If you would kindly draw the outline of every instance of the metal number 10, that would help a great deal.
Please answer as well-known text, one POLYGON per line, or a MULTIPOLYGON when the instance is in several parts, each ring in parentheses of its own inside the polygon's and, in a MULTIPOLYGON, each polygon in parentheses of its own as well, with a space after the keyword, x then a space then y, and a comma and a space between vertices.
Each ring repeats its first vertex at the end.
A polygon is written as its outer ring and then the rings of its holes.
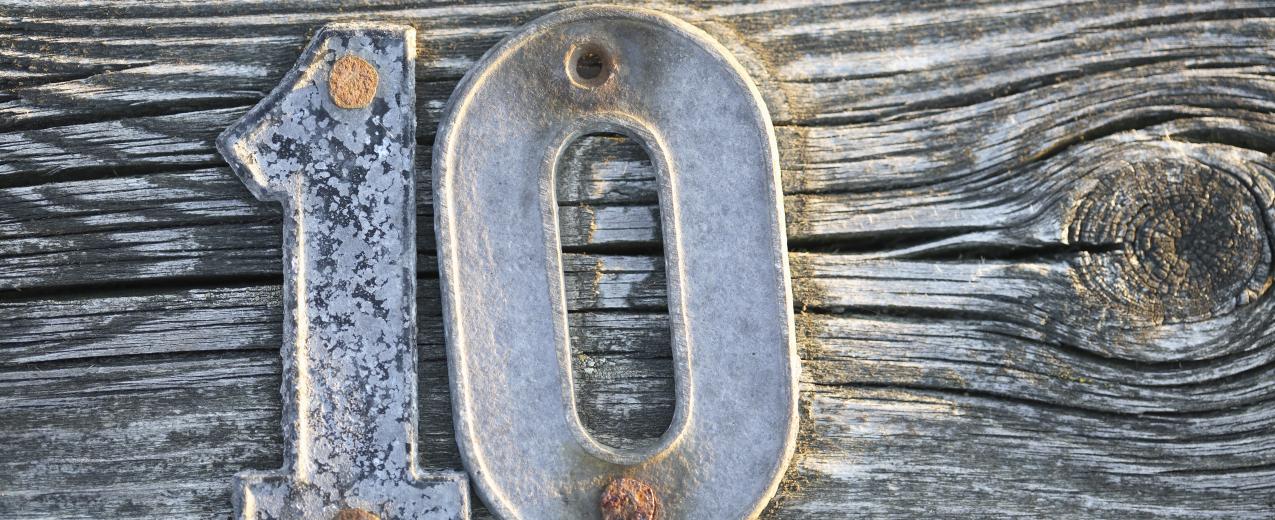
POLYGON ((451 99, 435 145, 435 208, 456 432, 464 463, 487 506, 504 519, 598 518, 601 490, 616 479, 643 483, 642 492, 658 500, 664 519, 725 519, 756 517, 776 488, 793 450, 797 428, 797 370, 776 145, 768 114, 753 83, 726 50, 701 31, 681 21, 647 10, 582 6, 539 19, 489 52, 466 76, 451 99), (593 440, 575 412, 554 186, 555 165, 565 147, 580 135, 616 131, 643 143, 657 168, 668 277, 676 401, 673 423, 655 446, 641 451, 616 450, 593 440), (580 57, 588 54, 592 68, 576 67, 580 57))
MULTIPOLYGON (((755 86, 725 49, 693 26, 648 10, 582 6, 541 18, 488 53, 460 84, 449 105, 435 145, 435 209, 456 434, 465 466, 491 511, 506 519, 563 519, 607 516, 603 487, 622 503, 671 520, 755 517, 776 489, 796 443, 797 364, 774 130, 755 86), (674 419, 659 443, 642 451, 617 450, 591 439, 575 412, 554 185, 555 165, 567 144, 590 132, 619 132, 642 142, 657 166, 668 278, 676 400, 674 419)), ((414 32, 412 28, 364 23, 331 25, 319 33, 278 88, 217 140, 222 153, 255 196, 283 204, 286 315, 283 346, 285 467, 278 471, 241 473, 233 490, 239 519, 457 519, 469 515, 467 479, 458 473, 420 474, 416 467, 414 32)))

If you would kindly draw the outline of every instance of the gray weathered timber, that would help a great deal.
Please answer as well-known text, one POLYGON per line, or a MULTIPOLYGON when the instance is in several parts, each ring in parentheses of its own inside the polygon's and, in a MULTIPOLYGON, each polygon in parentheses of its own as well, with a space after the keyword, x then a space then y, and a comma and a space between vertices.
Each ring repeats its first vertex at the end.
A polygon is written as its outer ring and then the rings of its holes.
MULTIPOLYGON (((714 34, 757 79, 779 134, 803 374, 802 430, 795 462, 765 518, 964 516, 1186 518, 1269 518, 1275 499, 1275 403, 1269 264, 1275 111, 1275 9, 1268 2, 983 2, 831 2, 656 5, 714 34)), ((426 166, 439 113, 460 76, 486 51, 518 26, 567 4, 370 3, 342 7, 272 2, 114 2, 92 5, 0 2, 0 278, 0 518, 226 518, 231 510, 227 478, 240 468, 280 466, 281 262, 278 209, 252 200, 217 156, 211 140, 277 84, 315 29, 327 21, 372 18, 411 23, 418 28, 418 164, 426 166)), ((654 173, 637 148, 611 136, 586 139, 561 163, 558 186, 569 314, 582 420, 604 443, 639 445, 659 436, 670 421, 672 381, 654 173)), ((451 431, 431 233, 419 231, 422 468, 461 469, 451 431)), ((430 172, 418 166, 417 185, 424 191, 430 172)))

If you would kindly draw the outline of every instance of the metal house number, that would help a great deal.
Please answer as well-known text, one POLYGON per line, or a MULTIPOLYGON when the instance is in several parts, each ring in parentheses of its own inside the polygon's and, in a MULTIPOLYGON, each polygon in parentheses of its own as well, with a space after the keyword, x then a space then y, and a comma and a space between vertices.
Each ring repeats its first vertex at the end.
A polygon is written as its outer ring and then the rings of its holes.
POLYGON ((690 24, 652 10, 582 6, 540 18, 487 53, 461 82, 446 108, 434 149, 434 202, 456 438, 468 476, 462 473, 422 474, 416 467, 414 96, 415 35, 412 28, 370 23, 330 25, 319 32, 278 88, 217 140, 222 153, 256 197, 283 203, 285 264, 284 410, 285 464, 281 471, 241 473, 233 484, 237 515, 243 519, 468 519, 468 478, 492 513, 507 519, 728 519, 756 517, 774 492, 792 454, 797 430, 797 367, 775 136, 765 107, 748 75, 722 46, 690 24), (618 450, 595 441, 576 417, 554 186, 555 166, 562 152, 578 136, 596 132, 624 133, 644 145, 656 166, 667 264, 676 401, 673 422, 657 444, 644 450, 618 450))
POLYGON ((416 467, 415 187, 413 166, 415 145, 414 78, 415 32, 409 27, 365 25, 330 25, 318 33, 277 89, 218 139, 219 147, 239 176, 257 198, 281 202, 284 209, 285 326, 283 348, 284 468, 276 472, 244 472, 237 477, 233 490, 239 519, 324 520, 331 518, 443 519, 468 516, 468 483, 461 474, 420 475, 416 467))

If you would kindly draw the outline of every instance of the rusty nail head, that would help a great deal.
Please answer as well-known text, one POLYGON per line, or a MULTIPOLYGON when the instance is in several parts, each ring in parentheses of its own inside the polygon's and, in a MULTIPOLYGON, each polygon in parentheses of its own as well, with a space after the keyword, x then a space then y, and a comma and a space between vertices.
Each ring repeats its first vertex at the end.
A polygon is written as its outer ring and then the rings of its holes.
POLYGON ((366 510, 355 508, 346 508, 339 511, 336 515, 333 520, 380 520, 379 516, 366 510))
POLYGON ((660 512, 660 503, 655 491, 651 486, 640 480, 628 477, 623 477, 612 480, 601 495, 600 506, 603 520, 657 520, 660 512))
POLYGON ((353 54, 348 54, 338 59, 333 65, 329 80, 329 92, 334 102, 338 107, 348 109, 363 108, 370 104, 376 93, 378 81, 378 74, 374 67, 365 60, 353 54))

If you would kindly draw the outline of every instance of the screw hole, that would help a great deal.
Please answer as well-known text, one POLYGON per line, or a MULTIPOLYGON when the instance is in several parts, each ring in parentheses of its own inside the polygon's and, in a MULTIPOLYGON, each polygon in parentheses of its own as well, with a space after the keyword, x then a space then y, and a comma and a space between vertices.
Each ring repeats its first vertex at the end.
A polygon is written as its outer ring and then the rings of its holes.
POLYGON ((568 53, 566 66, 569 78, 578 86, 585 87, 595 87, 605 82, 611 74, 614 64, 610 54, 605 48, 597 44, 590 43, 576 46, 568 53))
POLYGON ((577 74, 582 78, 588 80, 592 80, 597 78, 602 74, 604 65, 603 56, 597 52, 590 51, 582 53, 577 60, 576 67, 577 74))

